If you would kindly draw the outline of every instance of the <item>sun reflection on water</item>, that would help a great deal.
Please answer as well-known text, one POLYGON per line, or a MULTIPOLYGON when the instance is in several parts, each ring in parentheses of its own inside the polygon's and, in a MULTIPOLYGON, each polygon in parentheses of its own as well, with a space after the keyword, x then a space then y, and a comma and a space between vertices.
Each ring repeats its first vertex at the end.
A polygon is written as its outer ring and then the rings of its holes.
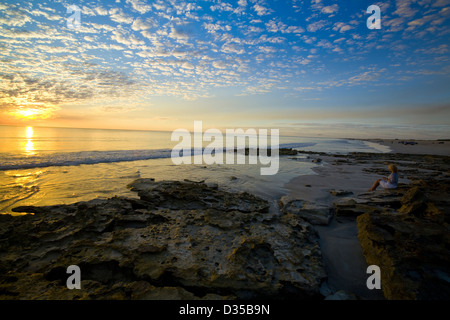
POLYGON ((27 127, 26 130, 26 135, 27 141, 25 147, 25 152, 29 155, 33 155, 35 154, 35 150, 33 141, 34 131, 32 127, 27 127))

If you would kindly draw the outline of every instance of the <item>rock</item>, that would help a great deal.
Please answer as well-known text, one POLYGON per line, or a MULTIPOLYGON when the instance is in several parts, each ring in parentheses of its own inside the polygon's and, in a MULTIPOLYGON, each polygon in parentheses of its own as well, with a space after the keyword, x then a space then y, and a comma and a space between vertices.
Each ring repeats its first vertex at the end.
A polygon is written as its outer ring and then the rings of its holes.
POLYGON ((340 190, 336 190, 332 189, 334 190, 329 190, 329 193, 334 196, 348 196, 353 194, 354 193, 350 191, 340 190))
POLYGON ((418 214, 426 210, 426 206, 427 199, 424 193, 420 189, 420 188, 416 186, 407 191, 401 200, 402 206, 398 211, 405 214, 418 214))
POLYGON ((384 296, 388 299, 398 300, 409 299, 419 299, 430 300, 434 299, 445 300, 450 297, 450 233, 449 226, 411 216, 390 213, 384 214, 365 213, 357 218, 358 230, 358 236, 368 265, 378 265, 381 270, 381 280, 384 296))
MULTIPOLYGON (((297 155, 298 153, 298 151, 294 149, 290 148, 280 148, 279 150, 278 148, 278 153, 280 156, 287 155, 297 155)), ((241 152, 246 155, 248 155, 250 154, 250 150, 249 148, 241 149, 235 148, 234 151, 235 153, 240 152, 241 152)), ((271 148, 266 149, 268 150, 264 150, 264 154, 268 155, 266 156, 271 156, 271 148)), ((256 153, 256 154, 258 157, 260 153, 260 149, 258 147, 255 151, 255 149, 252 149, 252 152, 256 153)))
POLYGON ((281 148, 279 149, 279 153, 280 157, 282 155, 297 155, 298 153, 298 151, 291 148, 281 148))
POLYGON ((208 183, 206 184, 207 188, 214 189, 218 189, 219 185, 216 183, 208 183))
POLYGON ((363 201, 353 198, 343 198, 338 201, 333 203, 335 211, 335 215, 339 217, 340 216, 346 216, 355 217, 360 215, 369 211, 371 212, 377 209, 367 204, 363 201))
POLYGON ((316 204, 303 200, 299 200, 297 199, 291 200, 286 197, 280 199, 279 205, 281 209, 284 214, 290 216, 303 219, 314 225, 328 225, 333 215, 333 210, 327 206, 316 204))
POLYGON ((314 159, 311 161, 314 163, 321 163, 322 161, 322 159, 318 158, 314 159))
POLYGON ((118 197, 81 202, 67 205, 39 207, 24 207, 15 209, 36 214, 19 216, 0 215, 0 299, 243 299, 274 298, 308 299, 320 297, 320 285, 326 277, 317 234, 310 224, 303 219, 269 214, 267 201, 247 193, 230 193, 201 182, 154 181, 147 179, 138 179, 129 187, 138 193, 140 200, 118 197), (77 265, 81 268, 82 290, 67 290, 66 285, 68 265, 77 265))

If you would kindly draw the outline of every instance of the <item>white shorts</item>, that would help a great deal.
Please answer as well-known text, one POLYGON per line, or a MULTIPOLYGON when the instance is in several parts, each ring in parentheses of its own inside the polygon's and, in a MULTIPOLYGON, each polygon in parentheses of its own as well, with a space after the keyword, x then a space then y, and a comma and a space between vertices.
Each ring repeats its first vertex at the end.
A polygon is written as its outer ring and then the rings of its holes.
POLYGON ((394 189, 398 186, 393 184, 392 184, 389 182, 382 180, 381 179, 380 184, 381 186, 386 189, 394 189))

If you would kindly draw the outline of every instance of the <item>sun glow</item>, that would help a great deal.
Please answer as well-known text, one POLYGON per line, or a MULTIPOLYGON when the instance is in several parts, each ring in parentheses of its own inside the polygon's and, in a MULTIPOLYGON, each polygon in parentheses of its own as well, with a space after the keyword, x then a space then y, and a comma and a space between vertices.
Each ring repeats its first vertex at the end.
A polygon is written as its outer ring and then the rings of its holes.
POLYGON ((21 119, 27 120, 42 119, 46 119, 50 117, 51 115, 51 110, 47 108, 43 108, 41 109, 37 107, 25 107, 21 106, 16 110, 10 113, 15 117, 21 119))

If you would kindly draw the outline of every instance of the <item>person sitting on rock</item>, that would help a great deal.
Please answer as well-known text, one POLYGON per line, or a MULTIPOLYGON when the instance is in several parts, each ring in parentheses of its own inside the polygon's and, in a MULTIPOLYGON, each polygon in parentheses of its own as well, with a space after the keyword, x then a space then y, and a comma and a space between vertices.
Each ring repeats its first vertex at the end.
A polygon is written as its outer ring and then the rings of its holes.
POLYGON ((372 192, 376 190, 379 185, 386 189, 393 189, 397 188, 399 176, 398 175, 398 171, 396 166, 392 164, 390 164, 389 166, 388 164, 388 169, 391 173, 391 174, 388 178, 384 177, 381 179, 376 180, 371 189, 367 190, 372 192))

